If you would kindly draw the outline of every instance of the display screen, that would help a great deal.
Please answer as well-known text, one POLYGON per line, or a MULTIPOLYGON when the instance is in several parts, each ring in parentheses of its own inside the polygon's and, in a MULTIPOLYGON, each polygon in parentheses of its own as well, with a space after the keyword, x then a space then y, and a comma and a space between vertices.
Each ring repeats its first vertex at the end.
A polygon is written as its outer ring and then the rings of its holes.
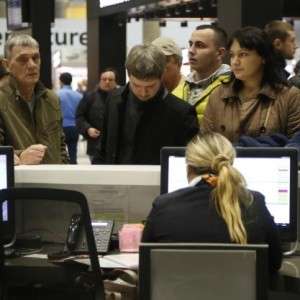
MULTIPOLYGON (((234 165, 245 178, 248 189, 260 192, 264 195, 267 207, 273 217, 275 222, 282 230, 286 234, 287 240, 295 239, 297 224, 297 187, 298 183, 297 158, 297 150, 286 148, 237 148, 237 156, 234 161, 234 165)), ((175 148, 169 147, 162 149, 161 158, 161 193, 171 192, 188 186, 185 158, 185 148, 175 148)))
MULTIPOLYGON (((8 187, 7 178, 7 156, 3 154, 0 154, 0 189, 4 189, 8 187)), ((2 219, 4 222, 8 221, 8 206, 7 201, 4 201, 2 204, 2 219)))
MULTIPOLYGON (((0 190, 13 187, 14 185, 14 171, 13 152, 13 148, 8 146, 1 146, 0 149, 0 190)), ((2 207, 2 241, 4 244, 4 246, 9 246, 13 240, 15 235, 15 220, 14 203, 11 201, 7 201, 9 200, 5 198, 1 199, 2 207)))
MULTIPOLYGON (((276 223, 286 224, 290 223, 290 172, 290 158, 288 157, 267 158, 253 157, 237 157, 234 162, 234 166, 241 172, 245 179, 249 189, 258 191, 264 195, 265 197, 266 204, 276 223)), ((169 156, 168 193, 188 186, 186 170, 185 157, 169 156)))

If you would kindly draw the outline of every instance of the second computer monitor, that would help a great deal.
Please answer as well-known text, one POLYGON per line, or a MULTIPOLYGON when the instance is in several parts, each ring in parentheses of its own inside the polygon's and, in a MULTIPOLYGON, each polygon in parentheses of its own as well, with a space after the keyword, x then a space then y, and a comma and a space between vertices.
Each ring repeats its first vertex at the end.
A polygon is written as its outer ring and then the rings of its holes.
MULTIPOLYGON (((237 156, 234 162, 234 166, 241 172, 245 179, 249 189, 259 191, 265 196, 266 204, 278 227, 280 232, 280 236, 283 241, 291 242, 297 240, 297 193, 298 181, 297 158, 297 150, 292 148, 237 148, 237 156)), ((161 154, 161 193, 171 192, 188 186, 185 159, 185 148, 175 147, 167 147, 162 149, 161 154)))
MULTIPOLYGON (((0 189, 4 189, 8 188, 13 187, 14 183, 14 169, 13 152, 13 148, 8 146, 1 146, 0 149, 0 189)), ((5 246, 9 246, 13 242, 15 231, 15 224, 14 215, 15 215, 13 203, 7 199, 1 203, 2 207, 1 209, 2 213, 2 226, 1 241, 5 246)))

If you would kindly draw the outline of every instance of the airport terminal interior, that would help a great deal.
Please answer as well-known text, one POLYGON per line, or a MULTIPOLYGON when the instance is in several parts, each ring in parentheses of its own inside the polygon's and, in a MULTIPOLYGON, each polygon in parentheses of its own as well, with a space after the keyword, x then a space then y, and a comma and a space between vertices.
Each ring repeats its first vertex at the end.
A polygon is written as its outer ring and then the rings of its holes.
POLYGON ((300 152, 300 0, 0 0, 0 300, 41 299, 74 300, 287 300, 300 299, 300 152))

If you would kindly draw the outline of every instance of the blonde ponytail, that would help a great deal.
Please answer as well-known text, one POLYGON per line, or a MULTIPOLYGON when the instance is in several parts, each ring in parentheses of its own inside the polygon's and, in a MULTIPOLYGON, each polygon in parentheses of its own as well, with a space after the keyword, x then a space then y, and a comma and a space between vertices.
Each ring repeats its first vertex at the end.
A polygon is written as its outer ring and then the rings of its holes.
POLYGON ((245 188, 245 181, 242 175, 232 166, 235 155, 235 151, 230 142, 224 137, 217 133, 211 133, 200 136, 202 135, 196 137, 188 144, 186 152, 186 163, 196 169, 208 170, 217 177, 217 183, 213 191, 212 195, 215 205, 217 211, 226 223, 231 241, 241 244, 247 244, 247 233, 242 220, 240 204, 242 200, 245 204, 251 200, 251 195, 245 188))
POLYGON ((240 175, 229 163, 222 162, 217 166, 218 174, 218 179, 216 188, 213 191, 213 197, 217 211, 222 217, 227 225, 231 241, 241 244, 247 244, 247 234, 244 226, 242 220, 240 206, 240 196, 241 196, 244 184, 243 178, 240 175))

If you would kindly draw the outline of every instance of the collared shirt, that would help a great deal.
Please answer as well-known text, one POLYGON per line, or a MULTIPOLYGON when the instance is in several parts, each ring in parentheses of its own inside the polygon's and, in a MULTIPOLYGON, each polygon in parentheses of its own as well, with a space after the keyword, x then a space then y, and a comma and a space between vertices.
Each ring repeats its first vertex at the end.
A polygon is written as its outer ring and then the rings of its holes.
POLYGON ((32 115, 33 115, 34 108, 35 104, 35 96, 33 93, 31 101, 26 101, 26 103, 32 115))
POLYGON ((197 185, 202 179, 203 178, 199 175, 200 176, 195 177, 189 182, 189 186, 192 187, 197 185))

